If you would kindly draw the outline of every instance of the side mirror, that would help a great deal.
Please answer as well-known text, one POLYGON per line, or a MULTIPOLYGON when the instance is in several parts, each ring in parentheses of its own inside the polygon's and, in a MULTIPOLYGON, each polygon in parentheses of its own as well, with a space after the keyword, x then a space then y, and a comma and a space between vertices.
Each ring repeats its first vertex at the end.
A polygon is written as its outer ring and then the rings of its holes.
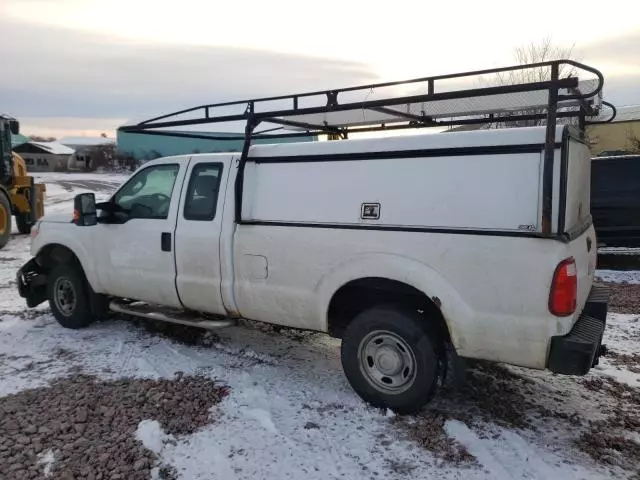
POLYGON ((73 223, 79 226, 91 226, 97 224, 97 218, 95 197, 95 193, 85 193, 81 194, 78 194, 74 199, 73 223))

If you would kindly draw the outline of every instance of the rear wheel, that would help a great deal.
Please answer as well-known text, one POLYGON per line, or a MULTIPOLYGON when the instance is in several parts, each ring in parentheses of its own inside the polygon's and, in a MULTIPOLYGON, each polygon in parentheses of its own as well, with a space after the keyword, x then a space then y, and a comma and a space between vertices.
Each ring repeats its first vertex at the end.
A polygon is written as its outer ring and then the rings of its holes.
POLYGON ((341 351, 343 370, 353 389, 368 403, 377 407, 388 408, 399 413, 413 413, 419 410, 433 398, 442 380, 444 369, 444 351, 438 335, 428 319, 423 318, 417 311, 402 305, 379 305, 360 313, 348 326, 343 337, 341 351))
POLYGON ((83 276, 77 267, 72 264, 58 264, 49 273, 47 282, 49 303, 52 311, 56 319, 63 327, 67 328, 76 329, 85 327, 93 321, 93 317, 90 310, 88 299, 87 287, 83 276))
POLYGON ((16 214, 15 217, 17 228, 20 234, 26 235, 30 234, 31 230, 31 224, 28 219, 28 214, 16 214))
POLYGON ((0 191, 0 248, 4 247, 8 243, 11 231, 12 222, 11 221, 11 206, 9 201, 7 197, 0 191))

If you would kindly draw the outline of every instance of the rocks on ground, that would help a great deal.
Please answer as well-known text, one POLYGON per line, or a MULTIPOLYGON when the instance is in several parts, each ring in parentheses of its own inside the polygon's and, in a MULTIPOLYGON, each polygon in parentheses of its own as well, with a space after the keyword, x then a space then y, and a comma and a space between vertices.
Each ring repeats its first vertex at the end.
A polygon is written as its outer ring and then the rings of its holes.
MULTIPOLYGON (((55 480, 77 478, 96 479, 148 479, 157 461, 154 453, 146 449, 135 436, 138 424, 145 419, 157 419, 166 433, 175 435, 189 434, 214 420, 209 415, 209 408, 220 402, 227 394, 228 389, 207 378, 181 375, 176 379, 122 379, 115 381, 103 381, 89 375, 77 375, 56 380, 48 387, 37 388, 0 398, 0 479, 44 479, 43 455, 53 455, 53 462, 49 465, 50 479, 55 480)), ((172 472, 164 466, 164 478, 171 478, 172 472)))

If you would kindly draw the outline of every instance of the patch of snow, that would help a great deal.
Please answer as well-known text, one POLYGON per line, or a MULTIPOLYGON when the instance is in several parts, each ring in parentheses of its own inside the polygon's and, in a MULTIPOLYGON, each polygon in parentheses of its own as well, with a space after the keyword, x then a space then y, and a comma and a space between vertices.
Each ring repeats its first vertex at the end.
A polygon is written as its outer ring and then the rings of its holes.
POLYGON ((256 419, 261 426, 268 432, 277 435, 278 431, 273 422, 270 413, 263 409, 255 408, 253 409, 247 409, 245 413, 250 417, 256 419))
POLYGON ((171 438, 164 431, 158 421, 146 419, 140 422, 136 431, 136 439, 140 441, 144 446, 144 447, 158 455, 160 454, 164 446, 165 441, 171 438))
POLYGON ((627 271, 609 270, 596 270, 595 275, 597 279, 605 282, 618 283, 636 284, 640 284, 640 271, 636 270, 627 271))
POLYGON ((43 466, 43 473, 45 477, 50 477, 52 468, 55 461, 54 453, 52 449, 49 449, 45 452, 43 452, 38 455, 38 459, 37 464, 43 466))
POLYGON ((56 155, 71 155, 76 152, 74 149, 55 141, 49 142, 41 142, 31 141, 27 142, 38 147, 48 153, 56 155))
MULTIPOLYGON (((476 457, 479 462, 487 472, 491 472, 489 478, 497 480, 526 479, 578 478, 583 480, 603 478, 600 474, 590 471, 582 466, 568 464, 553 452, 540 450, 538 446, 515 431, 495 426, 495 432, 488 438, 481 438, 465 424, 457 420, 447 420, 444 427, 448 436, 466 447, 469 452, 476 457)), ((466 475, 462 478, 473 478, 473 475, 466 475)))

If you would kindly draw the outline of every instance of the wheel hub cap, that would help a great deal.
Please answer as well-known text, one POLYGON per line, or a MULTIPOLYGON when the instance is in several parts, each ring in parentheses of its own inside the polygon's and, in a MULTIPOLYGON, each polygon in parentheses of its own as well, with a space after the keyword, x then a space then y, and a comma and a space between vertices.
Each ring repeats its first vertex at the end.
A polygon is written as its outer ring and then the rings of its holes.
POLYGON ((394 375, 398 373, 402 366, 402 358, 400 352, 390 347, 384 346, 379 349, 376 355, 374 362, 378 369, 385 375, 394 375))
POLYGON ((75 290, 71 281, 65 278, 58 278, 54 286, 54 301, 59 311, 66 316, 70 316, 74 311, 76 304, 76 299, 75 290))
POLYGON ((368 334, 360 343, 358 355, 361 372, 370 385, 378 390, 388 394, 399 394, 410 388, 415 380, 416 376, 416 361, 414 353, 406 342, 398 335, 389 331, 375 331, 368 334))

